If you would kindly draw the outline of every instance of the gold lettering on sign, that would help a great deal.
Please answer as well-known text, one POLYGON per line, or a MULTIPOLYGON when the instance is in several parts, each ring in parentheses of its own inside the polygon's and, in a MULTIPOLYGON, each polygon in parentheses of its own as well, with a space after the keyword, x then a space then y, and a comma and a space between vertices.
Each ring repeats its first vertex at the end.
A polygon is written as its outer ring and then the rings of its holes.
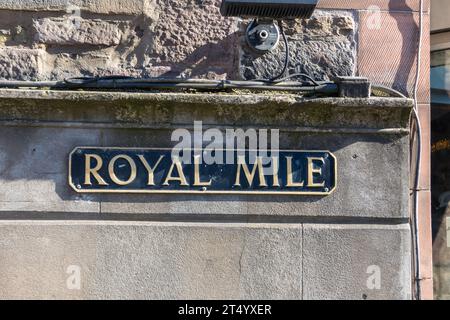
POLYGON ((148 180, 147 185, 152 186, 154 186, 155 185, 154 180, 154 173, 156 169, 164 157, 162 154, 156 163, 153 168, 152 168, 143 155, 138 155, 139 158, 146 169, 148 174, 148 180))
POLYGON ((322 183, 318 183, 314 182, 314 175, 322 175, 322 168, 314 168, 314 161, 318 161, 322 163, 324 165, 325 161, 323 157, 309 157, 307 158, 308 164, 308 181, 307 186, 310 187, 324 187, 325 185, 325 181, 322 181, 322 183))
POLYGON ((259 176, 259 186, 262 187, 267 187, 267 185, 264 174, 263 169, 262 160, 261 156, 256 158, 256 162, 253 166, 252 171, 251 173, 245 161, 245 157, 244 156, 240 156, 238 157, 237 166, 237 170, 236 175, 235 186, 241 186, 240 182, 241 178, 241 168, 243 169, 244 173, 249 185, 251 186, 253 184, 253 180, 256 173, 256 170, 258 170, 259 176))
POLYGON ((94 154, 85 154, 85 179, 84 184, 87 185, 92 185, 91 179, 91 175, 96 179, 98 184, 101 185, 108 185, 100 175, 98 172, 102 166, 103 162, 102 158, 98 155, 94 154), (96 164, 94 168, 91 168, 91 159, 95 159, 96 160, 96 164))
POLYGON ((293 179, 293 174, 292 161, 293 157, 286 157, 287 165, 287 182, 286 186, 289 187, 303 187, 304 185, 304 181, 300 182, 294 182, 293 179))
POLYGON ((136 177, 137 173, 137 170, 136 165, 133 159, 129 156, 120 154, 120 155, 115 156, 110 162, 108 166, 108 171, 112 181, 117 184, 123 186, 123 185, 127 185, 134 181, 136 177), (127 161, 131 169, 130 175, 128 179, 124 181, 118 178, 115 172, 115 164, 117 160, 122 159, 123 159, 127 161))
POLYGON ((189 186, 189 185, 184 174, 181 162, 178 158, 174 158, 170 167, 167 175, 165 180, 163 184, 165 186, 169 186, 171 180, 172 181, 179 181, 181 186, 189 186), (177 177, 172 176, 172 175, 174 168, 176 168, 178 173, 177 177))
POLYGON ((279 158, 277 157, 272 157, 273 178, 273 187, 280 187, 279 180, 279 158))
POLYGON ((212 180, 211 179, 207 182, 202 182, 200 178, 200 155, 196 155, 198 156, 194 156, 194 186, 209 186, 212 184, 212 180))

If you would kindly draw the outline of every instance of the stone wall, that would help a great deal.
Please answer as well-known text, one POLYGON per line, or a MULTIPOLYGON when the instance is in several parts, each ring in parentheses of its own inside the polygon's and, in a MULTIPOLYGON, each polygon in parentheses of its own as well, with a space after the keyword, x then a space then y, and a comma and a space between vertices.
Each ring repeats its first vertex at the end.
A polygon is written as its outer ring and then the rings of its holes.
POLYGON ((412 101, 404 99, 300 99, 294 95, 216 94, 53 92, 48 91, 0 90, 0 298, 112 298, 329 299, 409 299, 411 295, 411 237, 409 223, 409 149, 408 124, 412 101), (271 128, 280 129, 280 148, 292 150, 329 150, 337 157, 337 188, 330 196, 291 195, 172 194, 78 194, 70 187, 68 181, 68 155, 76 146, 171 148, 171 134, 177 127, 192 130, 193 120, 203 120, 203 128, 271 128), (81 287, 75 289, 67 284, 74 272, 77 267, 81 287))
MULTIPOLYGON (((0 1, 0 53, 4 65, 0 67, 0 77, 7 79, 25 79, 29 80, 58 79, 75 76, 98 76, 114 74, 140 76, 231 78, 244 78, 269 77, 277 73, 282 68, 284 49, 281 44, 273 54, 255 55, 248 48, 243 38, 247 21, 221 17, 219 13, 220 0, 189 1, 169 0, 127 0, 120 5, 106 1, 68 1, 21 2, 0 1), (25 58, 30 63, 23 63, 25 58)), ((321 80, 337 75, 354 75, 356 70, 356 49, 357 19, 353 11, 330 11, 318 10, 311 20, 290 22, 287 28, 287 35, 290 40, 293 60, 289 70, 306 72, 321 80)))
MULTIPOLYGON (((248 21, 235 18, 222 18, 219 12, 220 0, 145 0, 103 1, 63 0, 45 1, 23 0, 18 1, 0 0, 0 9, 0 78, 6 79, 53 80, 76 76, 128 75, 133 76, 196 77, 239 79, 251 79, 273 75, 282 67, 284 49, 281 44, 273 53, 259 55, 250 51, 243 37, 248 21)), ((383 0, 365 1, 321 0, 312 19, 287 22, 287 36, 290 42, 293 59, 289 68, 291 72, 298 71, 310 74, 319 80, 332 78, 337 75, 359 75, 368 77, 375 82, 393 87, 412 96, 417 52, 418 0, 400 1, 383 0)), ((429 44, 426 35, 420 95, 422 101, 429 102, 428 91, 429 44)), ((425 36, 429 31, 428 0, 425 4, 425 36)))

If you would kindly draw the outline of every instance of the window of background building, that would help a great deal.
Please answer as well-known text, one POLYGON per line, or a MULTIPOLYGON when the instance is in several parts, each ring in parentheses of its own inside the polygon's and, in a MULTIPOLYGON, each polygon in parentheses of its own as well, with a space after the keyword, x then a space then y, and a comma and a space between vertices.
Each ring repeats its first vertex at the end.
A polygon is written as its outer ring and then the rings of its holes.
POLYGON ((430 72, 431 80, 431 139, 432 147, 431 151, 432 209, 433 241, 434 291, 436 299, 450 299, 450 234, 448 230, 450 226, 450 19, 450 6, 448 0, 432 0, 431 5, 431 68, 430 72))
POLYGON ((450 299, 450 243, 447 243, 447 225, 450 225, 450 204, 450 100, 449 93, 450 91, 450 50, 444 50, 431 53, 431 82, 432 104, 432 195, 433 250, 435 298, 439 299, 450 299))

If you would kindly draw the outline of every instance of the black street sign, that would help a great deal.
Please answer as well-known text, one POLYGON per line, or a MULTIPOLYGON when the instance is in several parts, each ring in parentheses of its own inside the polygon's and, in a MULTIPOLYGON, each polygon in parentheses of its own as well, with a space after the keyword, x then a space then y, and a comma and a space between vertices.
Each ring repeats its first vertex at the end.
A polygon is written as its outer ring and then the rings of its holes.
POLYGON ((335 155, 327 151, 293 151, 283 150, 277 151, 217 150, 213 152, 201 150, 187 150, 174 156, 171 149, 118 148, 77 147, 69 155, 69 184, 75 191, 83 193, 107 192, 118 193, 187 193, 284 194, 313 195, 328 195, 336 188, 337 168, 335 155), (217 157, 220 151, 224 155, 217 157))

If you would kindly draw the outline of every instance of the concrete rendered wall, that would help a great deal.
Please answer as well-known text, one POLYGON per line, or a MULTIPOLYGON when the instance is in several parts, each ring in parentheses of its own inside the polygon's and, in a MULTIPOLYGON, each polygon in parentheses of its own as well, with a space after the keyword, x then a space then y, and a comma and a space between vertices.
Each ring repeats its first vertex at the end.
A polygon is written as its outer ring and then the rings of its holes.
MULTIPOLYGON (((0 101, 0 229, 0 297, 72 298, 368 298, 411 298, 410 293, 409 166, 408 120, 412 101, 394 100, 332 100, 304 101, 294 96, 215 96, 66 93, 2 90, 0 101), (155 147, 169 146, 172 129, 192 126, 194 120, 200 120, 212 127, 253 128, 258 127, 282 129, 281 146, 290 149, 331 149, 338 157, 338 189, 329 198, 285 197, 267 198, 255 196, 79 196, 67 186, 67 155, 74 147, 81 145, 155 147), (66 284, 71 266, 78 266, 83 280, 81 290, 70 290, 66 284), (381 288, 372 290, 370 283, 374 265, 381 273, 381 288)), ((242 39, 246 21, 221 18, 218 11, 220 1, 134 0, 120 1, 0 0, 0 79, 52 80, 75 76, 112 75, 250 79, 274 74, 281 66, 282 48, 268 55, 257 56, 250 52, 242 39)), ((312 20, 287 23, 287 32, 294 59, 289 70, 306 72, 318 79, 329 79, 337 75, 362 75, 374 82, 393 87, 412 97, 417 53, 418 1, 373 1, 321 0, 312 20)), ((419 98, 422 126, 426 131, 429 108, 427 47, 424 42, 419 98)), ((426 204, 428 183, 427 164, 424 160, 421 180, 422 200, 426 204)), ((428 1, 425 2, 425 29, 428 25, 428 1)), ((430 280, 432 275, 422 274, 424 281, 430 280)))
POLYGON ((288 95, 140 94, 1 90, 0 179, 1 210, 0 235, 0 297, 7 298, 267 298, 302 299, 337 298, 351 299, 410 298, 411 260, 408 183, 409 140, 407 127, 412 101, 399 99, 325 99, 305 100, 288 95), (170 147, 171 131, 177 128, 191 128, 195 118, 203 121, 204 128, 280 128, 280 148, 296 150, 330 150, 338 158, 338 183, 336 191, 329 196, 199 195, 163 195, 77 194, 67 185, 68 155, 75 146, 170 147), (68 290, 66 270, 71 266, 79 266, 81 274, 81 290, 68 290), (380 287, 374 281, 374 272, 380 275, 380 287))

